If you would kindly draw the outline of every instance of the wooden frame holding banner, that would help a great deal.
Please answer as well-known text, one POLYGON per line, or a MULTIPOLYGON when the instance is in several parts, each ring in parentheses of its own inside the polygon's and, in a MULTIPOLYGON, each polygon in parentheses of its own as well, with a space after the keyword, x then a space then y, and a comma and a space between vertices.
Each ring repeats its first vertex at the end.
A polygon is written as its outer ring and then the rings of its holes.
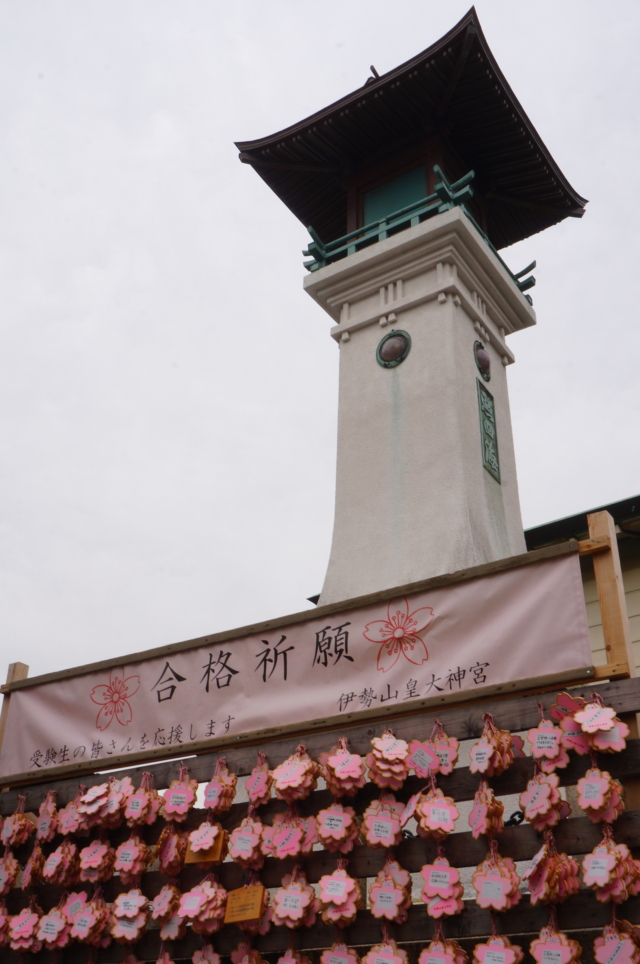
MULTIPOLYGON (((183 761, 200 784, 209 780, 222 750, 230 770, 240 777, 247 776, 255 765, 257 748, 265 753, 271 769, 290 757, 302 737, 314 760, 346 735, 352 752, 367 754, 373 737, 381 735, 390 724, 398 738, 428 740, 437 716, 449 735, 461 740, 476 740, 483 730, 483 715, 490 712, 500 728, 520 733, 539 724, 541 698, 547 709, 555 697, 542 695, 572 685, 571 693, 588 699, 595 687, 607 706, 613 707, 620 718, 633 724, 640 709, 640 679, 634 677, 613 523, 606 512, 590 517, 590 539, 541 552, 594 555, 608 659, 608 667, 586 668, 584 681, 529 678, 467 700, 446 694, 409 711, 381 713, 379 709, 263 732, 258 739, 250 733, 237 740, 213 740, 194 755, 163 762, 149 752, 143 764, 151 766, 156 788, 161 791, 177 778, 183 761)), ((640 741, 632 730, 625 751, 606 757, 607 770, 624 785, 627 809, 614 825, 615 841, 634 848, 640 836, 640 741)), ((5 782, 0 797, 0 813, 4 818, 16 810, 19 795, 26 796, 26 811, 35 813, 49 791, 55 791, 59 808, 76 797, 81 774, 46 771, 5 782)), ((340 939, 363 952, 382 938, 381 923, 365 907, 344 933, 322 923, 295 931, 295 947, 316 962, 319 952, 340 939)), ((598 902, 592 890, 582 890, 558 907, 558 926, 585 945, 611 920, 611 907, 598 902)), ((515 908, 499 915, 499 931, 524 947, 549 920, 547 907, 533 906, 526 895, 515 908)), ((470 952, 475 941, 492 933, 491 915, 467 898, 462 914, 445 919, 444 932, 470 952)), ((601 839, 601 828, 576 811, 556 829, 557 848, 577 857, 590 851, 601 839)), ((421 901, 411 904, 405 924, 391 925, 391 936, 410 953, 410 962, 434 933, 434 922, 421 901)), ((516 861, 530 861, 540 848, 542 837, 527 823, 506 827, 498 836, 499 853, 516 861)), ((487 843, 464 830, 448 835, 444 846, 452 867, 473 868, 487 855, 487 843)), ((409 835, 393 852, 404 869, 415 874, 436 855, 436 842, 409 835)), ((385 851, 357 845, 348 856, 350 875, 360 880, 363 891, 385 863, 385 851)), ((534 760, 528 756, 516 760, 502 775, 489 780, 497 797, 521 792, 534 771, 534 760)), ((438 784, 455 802, 473 800, 479 777, 462 765, 447 776, 438 776, 438 784)), ((123 759, 93 765, 93 773, 82 770, 82 785, 90 787, 104 782, 106 769, 111 777, 129 776, 137 787, 145 767, 117 770, 123 759)), ((280 926, 251 942, 272 963, 291 945, 292 933, 280 926)), ((317 849, 296 861, 303 865, 309 883, 334 870, 339 854, 317 849)), ((259 878, 266 887, 279 887, 283 874, 291 871, 292 861, 267 857, 259 878)), ((213 868, 227 891, 242 887, 247 875, 238 864, 228 860, 213 868)), ((156 962, 160 951, 159 930, 149 929, 133 948, 139 960, 156 962)), ((246 935, 230 923, 212 938, 219 953, 227 956, 246 935)), ((562 787, 573 787, 589 767, 589 758, 573 757, 568 767, 557 771, 562 787)), ((204 940, 191 930, 170 948, 173 960, 189 959, 204 940)), ((302 816, 310 816, 331 803, 329 790, 316 790, 298 805, 302 816)), ((45 912, 57 905, 62 889, 41 883, 30 890, 45 912)), ((88 947, 71 944, 60 953, 59 964, 87 964, 88 947)), ((151 900, 167 880, 153 868, 142 876, 141 890, 151 900)), ((207 871, 186 863, 178 878, 182 892, 196 885, 207 871)), ((359 815, 380 792, 374 784, 367 783, 350 802, 359 815)), ((237 802, 219 820, 229 832, 246 816, 247 803, 237 802)), ((128 949, 115 943, 98 952, 98 964, 114 964, 124 959, 128 949)), ((15 885, 6 898, 10 913, 15 914, 28 905, 30 896, 15 885)), ((618 910, 619 915, 640 924, 640 897, 631 897, 618 910)), ((287 807, 284 801, 273 798, 259 810, 265 824, 287 807)), ((109 903, 128 888, 114 875, 104 885, 104 897, 109 903)), ((424 780, 410 776, 396 795, 403 802, 424 785, 424 780)), ((13 663, 7 696, 19 689, 26 668, 13 663)), ((143 830, 147 844, 155 844, 165 821, 160 820, 143 830)), ((108 832, 113 847, 123 843, 130 831, 124 826, 108 832)), ((184 829, 195 830, 204 813, 196 808, 188 816, 184 829)), ((7 964, 18 964, 18 952, 3 950, 7 964)), ((21 865, 27 860, 29 844, 15 851, 21 865)), ((52 954, 43 950, 37 960, 53 964, 52 954)), ((6 696, 1 724, 8 720, 6 696)))
MULTIPOLYGON (((565 683, 629 677, 635 673, 614 524, 608 512, 595 513, 589 517, 590 539, 579 542, 574 540, 442 577, 228 632, 175 644, 126 657, 102 661, 29 679, 28 667, 21 663, 10 664, 7 683, 1 688, 5 696, 0 717, 0 763, 2 763, 2 785, 24 785, 42 780, 46 768, 55 777, 162 759, 179 753, 203 753, 215 749, 276 739, 288 733, 305 733, 355 722, 395 717, 457 702, 482 700, 519 691, 540 690, 565 683), (531 638, 535 639, 535 645, 529 647, 536 652, 532 664, 538 672, 525 672, 520 665, 495 680, 474 675, 472 684, 469 675, 464 686, 458 681, 458 689, 449 677, 449 688, 447 692, 443 671, 436 668, 431 673, 434 684, 429 694, 420 693, 417 688, 409 701, 403 698, 398 679, 389 683, 395 667, 388 674, 384 664, 381 671, 389 694, 395 693, 395 700, 386 699, 382 687, 375 703, 359 704, 355 700, 347 701, 347 696, 356 697, 353 689, 344 694, 346 705, 318 703, 318 712, 313 713, 314 702, 309 698, 308 671, 296 690, 300 705, 298 718, 267 729, 261 723, 270 714, 258 712, 242 731, 222 727, 207 734, 205 738, 189 739, 189 736, 199 736, 192 724, 189 732, 182 732, 177 742, 166 742, 167 728, 163 742, 154 747, 150 733, 143 747, 128 740, 126 753, 119 753, 114 739, 111 751, 105 749, 106 737, 98 743, 102 746, 102 757, 93 757, 88 752, 88 739, 74 749, 72 742, 61 736, 60 745, 68 748, 63 760, 51 759, 45 767, 45 750, 36 748, 35 764, 28 770, 25 765, 30 747, 21 755, 22 766, 11 767, 3 762, 8 747, 3 739, 6 726, 11 719, 11 741, 21 738, 25 727, 37 724, 49 734, 53 727, 39 721, 47 715, 40 710, 39 704, 27 704, 20 717, 17 705, 12 713, 11 698, 25 702, 57 687, 58 717, 65 721, 76 714, 79 701, 71 687, 84 680, 103 681, 98 674, 124 666, 161 666, 163 659, 170 669, 170 660, 200 654, 206 661, 206 650, 210 665, 217 646, 221 657, 227 645, 235 654, 246 639, 259 640, 261 636, 282 638, 309 625, 321 627, 325 620, 330 624, 335 620, 350 626, 356 614, 363 612, 375 615, 375 608, 402 597, 407 601, 441 600, 447 591, 466 592, 461 607, 471 610, 473 602, 465 602, 486 595, 486 586, 512 585, 518 592, 532 583, 534 573, 540 573, 545 565, 562 565, 562 561, 581 555, 592 554, 605 639, 607 666, 591 666, 590 651, 585 643, 586 616, 582 627, 582 649, 574 649, 578 656, 567 656, 566 636, 572 632, 572 625, 558 628, 558 620, 550 612, 546 623, 530 625, 531 638), (550 667, 552 671, 539 673, 541 645, 538 640, 546 639, 554 660, 565 659, 561 665, 550 667), (482 587, 474 598, 468 594, 473 587, 482 587), (513 580, 520 578, 520 590, 513 580), (73 713, 69 713, 69 706, 75 707, 73 713)), ((513 622, 507 624, 503 639, 496 637, 495 648, 499 654, 512 654, 516 650, 527 650, 519 632, 514 642, 513 622)), ((532 606, 525 613, 528 623, 532 623, 531 611, 537 608, 537 619, 550 609, 547 603, 550 592, 554 591, 555 578, 540 582, 539 592, 545 605, 532 606)), ((570 587, 577 609, 585 610, 580 582, 579 592, 576 585, 575 573, 570 587)), ((345 657, 340 664, 341 681, 348 670, 353 670, 353 658, 341 653, 345 657)), ((175 681, 168 676, 164 692, 172 695, 180 684, 181 675, 175 681)), ((379 641, 378 664, 390 646, 379 641)), ((467 632, 477 632, 475 612, 467 625, 467 632)), ((224 687, 216 689, 211 683, 217 702, 226 691, 224 687)), ((442 648, 449 663, 450 636, 442 648)), ((107 720, 109 737, 118 726, 110 720, 107 720)), ((577 623, 584 615, 583 611, 567 618, 577 623)), ((426 639, 435 639, 436 630, 428 628, 426 639)), ((415 663, 403 663, 417 677, 415 663)), ((488 621, 494 619, 490 605, 488 610, 488 621)), ((433 613, 433 608, 427 607, 417 611, 433 613)), ((560 600, 564 600, 564 590, 556 592, 560 600)), ((275 706, 285 695, 276 694, 275 706)), ((472 650, 482 660, 486 654, 472 650)), ((93 690, 107 690, 104 685, 94 687, 93 690)), ((355 671, 357 679, 361 672, 356 665, 355 671)), ((316 650, 320 631, 316 630, 316 650)), ((370 632, 365 645, 370 647, 370 632)), ((99 707, 98 717, 106 707, 99 707)), ((229 710, 229 719, 236 719, 229 710)), ((96 706, 88 704, 95 713, 96 706)), ((209 679, 205 683, 209 693, 209 679)), ((94 730, 94 737, 102 733, 94 730)), ((230 675, 228 682, 235 684, 230 675)), ((382 623, 382 620, 374 620, 374 623, 382 623)), ((456 650, 460 644, 456 638, 456 650)))

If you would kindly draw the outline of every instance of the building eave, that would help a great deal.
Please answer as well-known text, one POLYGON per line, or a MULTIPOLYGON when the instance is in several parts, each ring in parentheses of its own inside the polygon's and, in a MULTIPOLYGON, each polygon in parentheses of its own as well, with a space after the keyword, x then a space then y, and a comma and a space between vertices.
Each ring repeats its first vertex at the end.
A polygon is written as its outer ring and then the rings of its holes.
POLYGON ((572 538, 583 539, 588 532, 587 515, 601 511, 608 511, 612 516, 615 522, 623 531, 628 527, 631 534, 640 535, 640 494, 620 501, 596 507, 574 515, 562 518, 525 530, 525 540, 529 551, 572 538))
POLYGON ((436 135, 444 138, 468 167, 476 169, 476 186, 488 209, 488 234, 497 248, 514 243, 570 216, 582 216, 586 202, 570 185, 520 104, 499 67, 485 39, 474 7, 449 32, 421 53, 305 119, 264 138, 236 142, 242 162, 250 164, 305 226, 311 223, 326 242, 347 232, 340 220, 346 212, 346 181, 364 161, 384 152, 388 143, 408 143, 436 135))

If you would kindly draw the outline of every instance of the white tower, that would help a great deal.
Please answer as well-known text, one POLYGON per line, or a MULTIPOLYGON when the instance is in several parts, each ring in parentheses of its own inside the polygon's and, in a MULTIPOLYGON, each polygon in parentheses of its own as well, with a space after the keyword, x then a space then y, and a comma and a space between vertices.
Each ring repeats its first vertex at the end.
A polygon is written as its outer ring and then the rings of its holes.
POLYGON ((507 389, 506 366, 514 361, 505 337, 536 322, 531 300, 525 293, 535 280, 513 275, 496 251, 571 216, 582 216, 586 202, 570 187, 509 87, 490 51, 473 9, 445 37, 408 62, 380 77, 375 71, 362 88, 290 128, 260 140, 238 144, 241 160, 251 165, 308 228, 312 237, 305 289, 335 321, 331 333, 341 348, 335 521, 331 554, 320 602, 327 605, 525 552, 507 389))
POLYGON ((305 278, 305 288, 337 322, 331 333, 340 345, 340 374, 335 522, 330 560, 321 596, 322 605, 413 582, 526 551, 520 512, 505 366, 514 360, 504 336, 535 322, 535 314, 512 278, 459 207, 450 210, 317 271, 305 278), (404 351, 411 344, 403 360, 385 363, 381 355, 404 351))

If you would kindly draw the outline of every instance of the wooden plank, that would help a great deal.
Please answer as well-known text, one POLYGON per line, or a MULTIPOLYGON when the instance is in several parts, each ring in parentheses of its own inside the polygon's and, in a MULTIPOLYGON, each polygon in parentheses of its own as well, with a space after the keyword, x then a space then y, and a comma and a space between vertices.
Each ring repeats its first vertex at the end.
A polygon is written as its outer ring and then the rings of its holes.
MULTIPOLYGON (((28 678, 29 666, 21 662, 15 662, 9 664, 6 681, 5 685, 9 686, 13 683, 28 678)), ((10 694, 8 691, 3 697, 2 707, 0 711, 0 751, 2 747, 7 721, 10 702, 10 694)))
POLYGON ((626 679, 633 675, 630 671, 629 665, 626 661, 622 663, 607 663, 609 664, 594 667, 594 676, 596 680, 601 680, 626 679))
MULTIPOLYGON (((555 831, 558 850, 579 857, 591 851, 602 839, 602 828, 583 815, 564 820, 555 831)), ((515 827, 506 827, 497 839, 500 853, 517 861, 529 861, 541 847, 541 838, 528 823, 515 827)), ((469 830, 449 835, 443 845, 452 867, 475 867, 486 855, 488 849, 486 839, 475 840, 469 830)), ((403 868, 412 873, 418 873, 425 864, 433 861, 437 853, 437 843, 416 836, 404 840, 393 851, 403 868)), ((349 873, 355 878, 372 878, 383 868, 386 857, 385 850, 358 846, 347 856, 349 873)), ((333 872, 341 855, 319 850, 294 861, 303 866, 309 882, 316 883, 322 876, 333 872)), ((640 811, 624 812, 616 823, 615 834, 616 842, 634 846, 640 835, 640 811)), ((260 880, 266 887, 279 887, 284 875, 291 872, 294 860, 267 858, 259 874, 260 880)), ((236 863, 228 861, 213 868, 226 890, 231 890, 243 886, 247 873, 236 863)), ((155 870, 143 875, 140 886, 149 900, 156 896, 166 882, 166 877, 155 870)), ((39 903, 45 911, 56 906, 62 894, 61 888, 40 884, 37 889, 39 903)), ((206 872, 194 865, 185 865, 179 876, 181 889, 185 891, 198 884, 206 872)), ((129 888, 116 875, 104 884, 104 898, 110 902, 129 888)), ((14 887, 7 898, 7 906, 12 914, 28 904, 29 895, 14 887)), ((31 848, 28 844, 20 856, 23 863, 31 848)), ((111 835, 112 843, 117 843, 116 837, 111 835)))
POLYGON ((610 549, 612 544, 609 535, 605 535, 601 537, 578 541, 578 554, 581 556, 589 555, 610 549))
MULTIPOLYGON (((301 951, 325 949, 339 939, 356 948, 367 949, 382 939, 382 923, 364 909, 359 911, 355 922, 340 934, 336 928, 319 922, 313 928, 302 928, 295 933, 294 944, 301 951)), ((558 924, 562 930, 579 937, 579 932, 600 929, 611 920, 611 907, 597 902, 593 891, 583 890, 558 907, 558 924)), ((528 939, 524 946, 549 922, 549 909, 543 905, 532 906, 526 894, 515 908, 498 916, 500 932, 509 935, 522 935, 528 939)), ((446 919, 444 929, 447 936, 456 939, 478 939, 490 935, 492 926, 490 913, 477 906, 474 901, 466 900, 462 914, 446 919)), ((415 943, 422 946, 433 937, 435 922, 427 916, 425 906, 421 903, 411 906, 406 924, 389 926, 391 934, 400 944, 415 943)), ((266 936, 252 938, 251 944, 264 954, 285 952, 292 938, 291 932, 286 928, 273 928, 266 936)), ((212 938, 216 948, 222 955, 228 955, 245 936, 235 925, 228 925, 212 938)), ((171 953, 174 960, 190 960, 194 951, 202 946, 203 939, 189 930, 185 939, 171 943, 171 953)), ((149 930, 135 948, 140 960, 156 961, 160 948, 159 930, 149 930)), ((114 964, 123 960, 127 951, 121 946, 113 944, 107 949, 99 952, 99 964, 114 964)), ((64 951, 64 964, 85 964, 88 959, 87 947, 72 945, 64 951)), ((640 898, 634 896, 624 904, 624 917, 633 923, 640 923, 640 898)), ((53 961, 53 955, 44 951, 37 959, 44 964, 53 961)), ((7 964, 18 964, 19 956, 6 952, 7 964)))
MULTIPOLYGON (((515 732, 529 729, 539 723, 538 694, 476 705, 452 707, 437 713, 449 734, 461 740, 479 737, 483 727, 482 716, 485 711, 491 712, 500 726, 515 732)), ((75 772, 67 777, 52 780, 52 771, 43 770, 32 778, 33 786, 22 785, 0 793, 0 814, 6 815, 15 809, 18 792, 26 793, 29 809, 36 810, 50 788, 57 791, 59 805, 63 805, 74 797, 80 778, 88 786, 103 782, 108 778, 101 774, 82 775, 75 772)), ((327 732, 311 734, 306 740, 307 750, 313 758, 337 743, 339 736, 346 735, 353 750, 362 754, 369 752, 371 738, 382 733, 387 723, 346 727, 327 732)), ((178 774, 181 759, 185 759, 192 775, 200 782, 208 782, 219 754, 215 752, 190 758, 186 756, 151 768, 158 789, 164 789, 178 774)), ((619 714, 637 710, 640 706, 640 678, 603 683, 597 690, 607 704, 613 706, 619 714)), ((427 739, 431 734, 436 714, 407 716, 394 722, 393 729, 397 736, 407 739, 427 739)), ((228 767, 239 776, 249 775, 256 762, 256 748, 242 746, 223 748, 228 767)), ((289 738, 261 746, 273 768, 293 753, 299 739, 289 738)), ((112 775, 129 775, 137 785, 145 768, 141 766, 121 771, 114 771, 112 775)), ((594 692, 590 686, 577 687, 571 691, 588 698, 594 692)), ((606 765, 617 765, 621 755, 613 755, 606 765)), ((546 706, 551 705, 556 693, 547 697, 546 706)))
MULTIPOLYGON (((63 806, 75 797, 78 785, 76 780, 8 791, 0 794, 0 812, 5 816, 15 811, 19 792, 26 797, 26 809, 36 813, 49 788, 56 791, 58 805, 63 806)), ((491 780, 491 784, 497 796, 504 796, 522 792, 533 773, 534 761, 531 757, 517 759, 505 773, 491 780)), ((626 752, 600 758, 602 767, 608 770, 614 778, 624 780, 640 774, 640 740, 628 741, 626 752)), ((478 776, 465 767, 457 767, 451 775, 438 777, 438 783, 446 794, 457 801, 471 800, 477 788, 478 776)), ((557 771, 562 786, 574 786, 589 766, 588 758, 572 755, 569 766, 557 771)), ((333 798, 328 790, 318 790, 305 800, 298 802, 299 811, 304 817, 315 813, 331 804, 333 798)), ((379 793, 375 784, 368 783, 349 804, 360 814, 379 793)), ((248 803, 233 803, 230 810, 219 819, 222 824, 230 832, 246 814, 248 803)), ((396 796, 400 800, 405 801, 424 786, 424 781, 411 775, 396 796)), ((273 798, 259 810, 266 823, 274 814, 285 811, 286 803, 273 798)), ((179 775, 180 760, 162 766, 164 777, 158 784, 164 786, 179 775)), ((190 811, 184 825, 187 830, 195 829, 204 818, 205 812, 198 808, 190 811)), ((217 758, 213 757, 202 773, 191 767, 190 774, 197 778, 209 779, 217 758)), ((160 819, 152 827, 144 829, 147 842, 155 842, 163 824, 160 819)), ((135 784, 139 784, 142 770, 130 770, 119 774, 131 776, 135 784)), ((125 828, 112 832, 112 837, 118 844, 129 833, 125 828)), ((87 781, 87 786, 105 781, 105 775, 100 775, 87 781)), ((201 763, 203 758, 186 761, 195 764, 201 763)))
POLYGON ((70 668, 21 681, 17 680, 0 687, 0 693, 82 675, 101 670, 185 651, 199 647, 237 640, 247 636, 275 630, 314 619, 389 600, 401 595, 408 595, 458 583, 578 552, 578 544, 576 540, 566 542, 447 574, 358 597, 341 602, 230 630, 118 657, 70 668))

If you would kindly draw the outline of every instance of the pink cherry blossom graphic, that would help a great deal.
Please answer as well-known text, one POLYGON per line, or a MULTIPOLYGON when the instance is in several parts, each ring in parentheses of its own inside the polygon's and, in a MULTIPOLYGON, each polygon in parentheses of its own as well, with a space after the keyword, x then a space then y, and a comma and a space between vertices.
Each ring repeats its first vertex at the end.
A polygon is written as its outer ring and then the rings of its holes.
POLYGON ((405 596, 401 601, 389 601, 386 619, 372 621, 366 625, 363 635, 370 641, 381 645, 377 659, 377 670, 385 672, 394 666, 402 654, 413 665, 420 665, 428 660, 428 649, 419 634, 427 628, 434 616, 433 608, 423 606, 410 614, 408 600, 405 596))
POLYGON ((138 690, 141 684, 140 677, 136 675, 125 678, 123 667, 121 676, 116 675, 118 671, 111 670, 109 684, 101 684, 94 687, 90 694, 91 700, 96 704, 101 706, 96 718, 96 725, 98 729, 103 731, 107 729, 115 717, 120 725, 126 726, 131 722, 133 715, 129 700, 138 690))

